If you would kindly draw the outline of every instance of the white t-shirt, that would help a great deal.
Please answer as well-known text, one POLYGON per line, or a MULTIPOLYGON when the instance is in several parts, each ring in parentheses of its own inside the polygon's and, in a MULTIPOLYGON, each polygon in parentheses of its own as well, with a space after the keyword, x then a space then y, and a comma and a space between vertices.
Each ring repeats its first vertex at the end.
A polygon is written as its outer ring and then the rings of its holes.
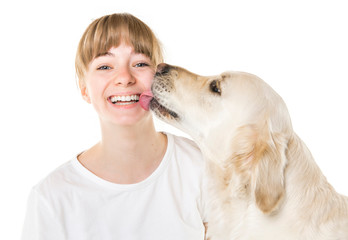
POLYGON ((40 239, 51 240, 57 239, 84 240, 137 240, 141 239, 156 240, 204 240, 204 201, 202 197, 202 176, 204 169, 204 164, 202 156, 198 148, 191 140, 167 134, 168 138, 168 145, 164 158, 156 170, 144 181, 134 184, 115 184, 102 179, 90 172, 80 164, 76 157, 58 168, 32 189, 28 203, 28 208, 21 240, 36 240, 40 239))

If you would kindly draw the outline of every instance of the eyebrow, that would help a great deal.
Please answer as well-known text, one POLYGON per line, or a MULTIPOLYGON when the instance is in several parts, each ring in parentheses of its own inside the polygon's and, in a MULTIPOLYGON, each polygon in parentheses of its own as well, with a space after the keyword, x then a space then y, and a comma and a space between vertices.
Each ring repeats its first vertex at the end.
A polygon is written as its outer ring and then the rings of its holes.
POLYGON ((115 55, 113 53, 109 52, 105 52, 103 53, 96 54, 98 55, 94 58, 96 58, 104 56, 110 56, 114 57, 115 55))

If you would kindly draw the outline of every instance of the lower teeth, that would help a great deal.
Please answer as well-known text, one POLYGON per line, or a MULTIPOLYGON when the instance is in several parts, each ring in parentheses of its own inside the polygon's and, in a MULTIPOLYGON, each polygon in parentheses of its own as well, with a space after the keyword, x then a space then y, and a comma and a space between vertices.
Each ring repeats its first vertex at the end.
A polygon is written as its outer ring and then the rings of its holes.
POLYGON ((112 104, 119 105, 128 105, 138 102, 136 101, 133 101, 129 102, 118 102, 112 104))

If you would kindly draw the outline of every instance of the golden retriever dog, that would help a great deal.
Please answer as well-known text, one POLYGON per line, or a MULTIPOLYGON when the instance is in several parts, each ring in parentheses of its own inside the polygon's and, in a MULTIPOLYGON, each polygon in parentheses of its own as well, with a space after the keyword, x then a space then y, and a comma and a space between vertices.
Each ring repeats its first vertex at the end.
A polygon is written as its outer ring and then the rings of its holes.
POLYGON ((150 108, 159 118, 189 134, 201 149, 207 164, 207 195, 209 199, 207 215, 208 226, 207 237, 212 240, 232 239, 303 240, 348 240, 348 198, 338 194, 325 178, 305 145, 293 130, 288 110, 283 100, 273 89, 257 76, 241 72, 226 72, 216 76, 206 77, 194 74, 182 68, 165 64, 159 64, 152 87, 153 97, 150 103, 150 108))

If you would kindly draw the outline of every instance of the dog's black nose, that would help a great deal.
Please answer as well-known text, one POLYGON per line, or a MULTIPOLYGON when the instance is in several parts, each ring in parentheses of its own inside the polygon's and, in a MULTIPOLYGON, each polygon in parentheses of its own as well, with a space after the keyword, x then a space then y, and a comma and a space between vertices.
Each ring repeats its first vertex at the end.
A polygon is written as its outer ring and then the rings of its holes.
POLYGON ((165 63, 161 63, 157 65, 156 75, 158 75, 167 74, 170 70, 170 65, 169 65, 165 63))

